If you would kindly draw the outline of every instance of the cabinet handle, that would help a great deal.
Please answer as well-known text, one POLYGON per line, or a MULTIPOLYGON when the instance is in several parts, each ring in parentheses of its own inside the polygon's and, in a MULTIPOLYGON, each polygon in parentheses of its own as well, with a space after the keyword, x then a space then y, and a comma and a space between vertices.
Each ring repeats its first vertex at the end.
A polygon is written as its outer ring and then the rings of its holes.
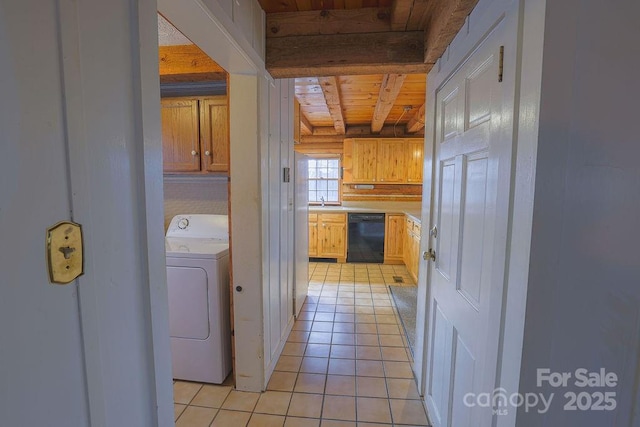
POLYGON ((211 154, 210 151, 205 151, 205 155, 208 156, 212 155, 211 154))
POLYGON ((326 228, 326 224, 323 224, 323 227, 326 228))
POLYGON ((192 156, 197 156, 198 154, 198 152, 194 150, 191 152, 192 156))

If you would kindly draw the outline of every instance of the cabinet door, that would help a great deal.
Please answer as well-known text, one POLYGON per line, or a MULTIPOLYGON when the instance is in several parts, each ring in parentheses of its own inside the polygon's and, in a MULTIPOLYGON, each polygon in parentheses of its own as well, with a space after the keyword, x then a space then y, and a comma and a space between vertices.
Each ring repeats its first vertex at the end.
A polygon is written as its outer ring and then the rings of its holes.
POLYGON ((405 140, 389 139, 380 139, 378 143, 377 156, 377 170, 376 177, 378 182, 383 183, 401 183, 405 182, 405 140))
POLYGON ((405 230, 405 215, 395 215, 391 214, 386 216, 386 221, 385 240, 384 255, 385 261, 398 261, 402 262, 403 258, 403 253, 405 230))
POLYGON ((377 149, 377 139, 350 139, 345 141, 344 150, 345 163, 344 178, 344 183, 371 183, 376 182, 376 167, 378 154, 377 149))
POLYGON ((318 257, 318 222, 309 222, 309 257, 318 257))
POLYGON ((346 257, 346 227, 344 224, 325 222, 320 225, 319 231, 320 235, 319 247, 320 257, 333 258, 342 258, 346 257))
POLYGON ((161 100, 161 111, 163 158, 164 172, 194 172, 200 170, 199 142, 199 126, 198 101, 194 99, 173 99, 169 98, 161 100))
POLYGON ((419 267, 420 253, 420 238, 419 234, 412 234, 412 242, 411 253, 412 251, 411 262, 410 272, 415 280, 417 282, 418 271, 419 267))
POLYGON ((407 145, 406 154, 406 183, 422 183, 423 179, 423 160, 424 140, 409 140, 407 145))
POLYGON ((201 136, 202 144, 202 170, 214 172, 229 172, 229 137, 228 114, 227 101, 225 96, 201 99, 200 104, 201 136))

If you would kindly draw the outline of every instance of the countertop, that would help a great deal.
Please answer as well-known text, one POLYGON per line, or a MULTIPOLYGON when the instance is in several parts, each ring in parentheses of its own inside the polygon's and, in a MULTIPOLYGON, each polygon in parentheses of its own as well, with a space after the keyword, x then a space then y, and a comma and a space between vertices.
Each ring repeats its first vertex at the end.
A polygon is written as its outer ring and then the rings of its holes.
POLYGON ((309 213, 337 212, 354 213, 373 213, 398 214, 405 214, 409 216, 415 221, 421 222, 421 202, 346 202, 339 206, 329 206, 309 205, 309 213))

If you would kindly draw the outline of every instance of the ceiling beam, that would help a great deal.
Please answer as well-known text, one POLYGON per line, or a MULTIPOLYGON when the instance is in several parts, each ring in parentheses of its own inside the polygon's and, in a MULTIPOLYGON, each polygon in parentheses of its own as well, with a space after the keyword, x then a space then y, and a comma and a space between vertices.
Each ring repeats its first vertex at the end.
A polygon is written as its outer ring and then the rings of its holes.
POLYGON ((406 126, 406 132, 412 134, 410 133, 415 133, 423 129, 425 125, 425 103, 420 108, 416 110, 416 111, 410 119, 406 126))
POLYGON ((386 32, 391 30, 390 21, 391 10, 387 8, 366 8, 362 9, 350 9, 320 10, 266 14, 266 38, 272 38, 307 35, 347 34, 348 33, 367 33, 386 32))
POLYGON ((372 134, 370 126, 365 125, 357 125, 353 126, 347 126, 345 134, 338 135, 332 127, 315 127, 313 135, 307 135, 301 136, 301 143, 334 143, 341 142, 346 138, 382 138, 411 138, 422 137, 424 134, 420 132, 410 134, 406 132, 405 126, 401 125, 396 126, 390 125, 384 126, 379 134, 372 134))
POLYGON ((383 78, 378 97, 374 110, 371 126, 371 131, 374 133, 378 133, 382 128, 386 119, 390 112, 395 102, 405 80, 407 74, 386 74, 383 78))
POLYGON ((301 112, 300 113, 300 124, 301 134, 304 135, 312 135, 314 131, 314 127, 309 121, 307 117, 301 112))
POLYGON ((442 55, 455 36, 463 26, 466 19, 478 2, 478 0, 439 0, 433 2, 429 12, 428 21, 425 28, 425 45, 424 59, 426 63, 435 63, 442 55))
POLYGON ((159 71, 161 81, 167 82, 203 81, 212 80, 226 80, 226 71, 195 45, 181 45, 177 46, 159 46, 159 71))
POLYGON ((266 39, 266 68, 274 78, 289 78, 362 74, 419 73, 427 73, 433 65, 424 63, 424 47, 425 37, 422 31, 398 32, 343 34, 304 36, 292 36, 266 39))
POLYGON ((324 97, 331 116, 334 123, 334 128, 338 134, 345 134, 345 125, 342 113, 342 107, 340 97, 340 93, 339 84, 336 77, 332 76, 330 77, 320 77, 318 80, 323 92, 324 97))

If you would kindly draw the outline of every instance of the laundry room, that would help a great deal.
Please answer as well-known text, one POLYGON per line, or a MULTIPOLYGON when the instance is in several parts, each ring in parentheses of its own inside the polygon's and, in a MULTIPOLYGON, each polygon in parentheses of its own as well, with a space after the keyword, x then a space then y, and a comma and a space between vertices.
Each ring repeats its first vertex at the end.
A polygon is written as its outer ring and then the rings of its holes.
POLYGON ((160 92, 162 132, 164 210, 167 277, 172 363, 172 375, 174 379, 221 384, 228 378, 232 369, 231 322, 229 227, 229 142, 228 73, 163 17, 158 14, 160 92))

